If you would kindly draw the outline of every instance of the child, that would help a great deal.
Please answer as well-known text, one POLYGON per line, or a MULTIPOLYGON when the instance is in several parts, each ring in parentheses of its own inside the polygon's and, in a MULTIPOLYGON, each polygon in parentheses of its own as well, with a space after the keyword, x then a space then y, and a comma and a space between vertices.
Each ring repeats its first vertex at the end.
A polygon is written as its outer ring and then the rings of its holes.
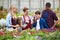
POLYGON ((40 11, 36 11, 35 14, 33 26, 34 28, 35 26, 36 30, 40 30, 41 28, 41 30, 45 28, 48 28, 48 26, 46 22, 43 18, 40 17, 40 13, 41 15, 40 11))

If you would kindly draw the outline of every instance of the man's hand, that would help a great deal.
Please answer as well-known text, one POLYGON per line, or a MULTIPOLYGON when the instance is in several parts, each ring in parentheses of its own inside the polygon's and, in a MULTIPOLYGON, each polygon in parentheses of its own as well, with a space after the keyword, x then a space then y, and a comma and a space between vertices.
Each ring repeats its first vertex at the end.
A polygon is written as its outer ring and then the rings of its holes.
POLYGON ((53 24, 52 29, 55 28, 55 27, 58 22, 59 21, 55 21, 54 26, 53 24))

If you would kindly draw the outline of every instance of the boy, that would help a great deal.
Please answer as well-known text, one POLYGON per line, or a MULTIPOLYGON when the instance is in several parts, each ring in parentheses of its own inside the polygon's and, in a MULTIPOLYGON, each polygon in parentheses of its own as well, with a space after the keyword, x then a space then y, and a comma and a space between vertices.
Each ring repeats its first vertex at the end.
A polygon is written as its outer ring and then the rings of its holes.
POLYGON ((36 11, 35 14, 33 26, 34 28, 35 26, 36 30, 40 30, 41 28, 41 30, 45 28, 48 28, 48 26, 44 19, 40 17, 42 16, 39 14, 41 14, 40 11, 36 11))

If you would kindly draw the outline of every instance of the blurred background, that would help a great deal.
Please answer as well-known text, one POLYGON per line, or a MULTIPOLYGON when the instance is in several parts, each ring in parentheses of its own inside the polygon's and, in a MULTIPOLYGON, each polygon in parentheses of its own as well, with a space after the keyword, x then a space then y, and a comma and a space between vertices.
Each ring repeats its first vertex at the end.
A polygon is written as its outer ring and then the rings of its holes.
MULTIPOLYGON (((3 35, 2 33, 4 33, 4 36, 0 36, 0 40, 12 40, 13 39, 13 40, 18 40, 19 39, 22 40, 22 39, 25 40, 27 37, 28 39, 32 39, 33 40, 34 39, 34 36, 31 35, 27 35, 30 34, 30 31, 31 31, 31 33, 33 33, 34 35, 36 35, 36 38, 39 38, 37 35, 41 35, 41 37, 39 40, 43 37, 44 40, 46 40, 46 39, 48 40, 49 39, 50 40, 51 39, 51 40, 60 40, 60 31, 59 30, 60 30, 60 0, 0 0, 0 31, 1 29, 4 29, 2 30, 3 32, 1 33, 1 32, 0 32, 0 35, 2 34, 3 35), (31 30, 27 30, 26 31, 24 30, 24 32, 22 32, 24 34, 21 36, 21 38, 18 36, 18 39, 15 39, 16 32, 15 31, 13 31, 11 33, 5 30, 5 27, 6 27, 6 17, 9 11, 9 9, 11 5, 15 5, 18 10, 18 13, 16 15, 18 16, 22 16, 23 15, 23 10, 22 10, 24 7, 28 7, 29 8, 29 14, 30 16, 34 16, 35 11, 39 10, 40 11, 42 12, 42 11, 45 8, 45 5, 47 2, 50 2, 51 3, 51 8, 52 8, 52 10, 55 12, 58 18, 58 22, 56 26, 56 28, 59 28, 58 31, 55 32, 55 31, 54 32, 52 31, 52 32, 45 30, 46 31, 46 34, 43 32, 42 31, 45 31, 43 30, 41 31, 41 32, 37 33, 38 31, 35 32, 35 28, 31 30), (13 35, 14 37, 12 38, 13 35), (36 33, 36 34, 34 34, 34 33, 36 33), (7 35, 5 36, 5 34, 7 35), (12 36, 11 35, 12 34, 12 36), (46 35, 44 36, 44 35, 46 35), (28 36, 26 37, 26 36, 28 36), (45 36, 47 36, 45 37, 45 36), (26 32, 26 33, 25 32, 26 32), (15 33, 15 34, 14 33, 15 33), (51 35, 52 34, 52 35, 51 35), (53 36, 52 36, 53 35, 53 36), (49 38, 48 37, 49 37, 49 38), (48 38, 48 39, 47 39, 48 38)), ((19 35, 19 33, 17 33, 19 35)), ((17 36, 16 37, 17 38, 17 36)), ((54 29, 55 30, 55 29, 54 29)), ((21 35, 21 34, 20 34, 21 35)))
POLYGON ((30 14, 31 16, 33 12, 34 13, 37 9, 38 10, 42 11, 44 9, 46 2, 50 2, 52 6, 51 5, 52 10, 54 10, 57 14, 58 17, 60 17, 59 14, 60 10, 59 12, 60 8, 60 0, 0 0, 0 16, 1 14, 0 18, 4 17, 2 18, 4 18, 9 10, 10 6, 12 5, 16 5, 16 9, 17 8, 19 13, 20 13, 24 12, 21 10, 25 7, 28 7, 30 12, 30 14))

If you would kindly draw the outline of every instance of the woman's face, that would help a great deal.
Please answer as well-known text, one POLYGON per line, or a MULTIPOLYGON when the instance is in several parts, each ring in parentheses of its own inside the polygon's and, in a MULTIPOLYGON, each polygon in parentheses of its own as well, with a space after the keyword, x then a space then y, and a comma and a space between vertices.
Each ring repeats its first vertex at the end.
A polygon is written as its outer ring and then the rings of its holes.
POLYGON ((30 10, 26 10, 25 13, 27 15, 29 11, 30 10))
POLYGON ((16 7, 13 7, 12 11, 13 9, 13 13, 14 11, 16 14, 17 10, 16 7))

